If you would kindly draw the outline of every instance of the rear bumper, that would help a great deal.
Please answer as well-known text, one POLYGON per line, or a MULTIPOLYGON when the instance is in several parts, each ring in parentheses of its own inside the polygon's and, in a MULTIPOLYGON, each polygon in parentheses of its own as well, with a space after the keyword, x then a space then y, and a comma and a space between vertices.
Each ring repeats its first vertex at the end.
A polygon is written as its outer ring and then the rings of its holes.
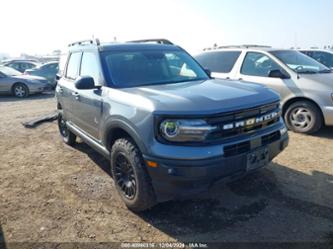
POLYGON ((325 125, 329 126, 333 126, 333 106, 326 106, 322 108, 324 118, 325 122, 325 125))
MULTIPOLYGON (((250 151, 231 156, 224 156, 221 150, 221 156, 208 159, 194 160, 170 160, 144 156, 145 160, 150 160, 158 163, 158 167, 155 168, 147 167, 150 176, 151 176, 153 187, 157 196, 158 201, 164 201, 172 199, 180 199, 187 198, 199 193, 204 192, 210 188, 215 183, 219 181, 232 181, 242 177, 251 172, 252 171, 247 171, 247 155, 252 151, 261 147, 252 148, 252 145, 250 151)), ((268 150, 270 161, 287 147, 289 140, 287 132, 277 140, 271 143, 264 145, 268 150)))

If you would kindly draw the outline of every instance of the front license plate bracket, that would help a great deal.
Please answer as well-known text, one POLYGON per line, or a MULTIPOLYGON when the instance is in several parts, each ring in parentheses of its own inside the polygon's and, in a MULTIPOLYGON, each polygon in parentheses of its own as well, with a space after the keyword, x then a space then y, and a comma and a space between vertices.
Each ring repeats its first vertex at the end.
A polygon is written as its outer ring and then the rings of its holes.
POLYGON ((247 171, 250 171, 264 166, 268 164, 269 162, 269 152, 267 147, 263 147, 255 150, 247 154, 247 171))

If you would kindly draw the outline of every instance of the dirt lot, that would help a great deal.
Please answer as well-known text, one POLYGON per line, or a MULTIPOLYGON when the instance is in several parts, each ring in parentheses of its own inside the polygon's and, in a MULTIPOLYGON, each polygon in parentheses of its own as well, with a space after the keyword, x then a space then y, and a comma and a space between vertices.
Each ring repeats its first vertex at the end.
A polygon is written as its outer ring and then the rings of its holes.
POLYGON ((0 242, 3 235, 5 242, 40 241, 54 242, 69 241, 79 242, 94 241, 102 242, 113 241, 222 241, 226 242, 255 241, 328 241, 333 239, 333 128, 326 128, 314 137, 290 133, 290 146, 273 163, 259 172, 235 183, 216 186, 208 193, 195 200, 162 203, 151 210, 138 215, 128 211, 118 197, 109 174, 108 162, 83 143, 79 143, 73 148, 63 144, 58 134, 56 122, 43 124, 36 129, 26 129, 20 123, 49 112, 55 109, 55 99, 50 95, 40 95, 22 101, 11 97, 0 97, 0 242))

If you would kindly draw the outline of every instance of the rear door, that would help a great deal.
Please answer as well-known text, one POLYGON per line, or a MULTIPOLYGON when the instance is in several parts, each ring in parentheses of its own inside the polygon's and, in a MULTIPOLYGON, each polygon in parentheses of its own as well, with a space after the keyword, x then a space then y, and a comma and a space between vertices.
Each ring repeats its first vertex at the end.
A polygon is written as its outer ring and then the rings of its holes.
POLYGON ((73 117, 74 110, 73 109, 73 104, 75 97, 74 98, 75 88, 74 83, 77 78, 79 75, 79 70, 81 59, 82 52, 72 52, 69 56, 69 58, 64 72, 62 72, 62 76, 60 80, 58 81, 57 94, 63 110, 64 112, 64 117, 67 121, 74 122, 73 117))
MULTIPOLYGON (((99 132, 102 109, 102 94, 103 88, 84 90, 80 90, 75 88, 73 103, 73 120, 75 124, 79 127, 86 133, 96 140, 100 140, 99 132)), ((95 85, 100 85, 102 75, 100 68, 99 58, 97 53, 93 51, 85 51, 82 56, 81 65, 79 75, 82 76, 89 76, 93 78, 95 82, 95 85)))

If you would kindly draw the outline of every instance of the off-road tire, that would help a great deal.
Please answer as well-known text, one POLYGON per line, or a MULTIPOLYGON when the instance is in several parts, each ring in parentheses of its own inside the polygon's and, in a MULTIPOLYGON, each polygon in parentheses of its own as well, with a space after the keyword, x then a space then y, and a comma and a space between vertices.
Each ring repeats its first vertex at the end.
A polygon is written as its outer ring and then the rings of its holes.
POLYGON ((120 139, 116 140, 112 147, 111 152, 111 156, 110 160, 111 166, 111 170, 115 185, 118 192, 124 202, 129 209, 135 212, 143 211, 150 208, 156 204, 156 199, 151 182, 151 180, 145 168, 144 159, 143 161, 142 155, 138 148, 132 140, 125 138, 120 139), (122 173, 120 171, 117 161, 120 157, 129 164, 125 167, 132 167, 131 172, 131 176, 126 179, 130 179, 130 187, 134 186, 133 182, 135 182, 135 189, 135 193, 131 198, 126 196, 125 190, 121 188, 124 187, 124 180, 120 180, 122 173))
POLYGON ((58 126, 60 134, 64 143, 65 143, 68 145, 73 146, 76 142, 76 135, 69 130, 66 124, 66 121, 63 119, 62 110, 59 110, 58 119, 58 126))

